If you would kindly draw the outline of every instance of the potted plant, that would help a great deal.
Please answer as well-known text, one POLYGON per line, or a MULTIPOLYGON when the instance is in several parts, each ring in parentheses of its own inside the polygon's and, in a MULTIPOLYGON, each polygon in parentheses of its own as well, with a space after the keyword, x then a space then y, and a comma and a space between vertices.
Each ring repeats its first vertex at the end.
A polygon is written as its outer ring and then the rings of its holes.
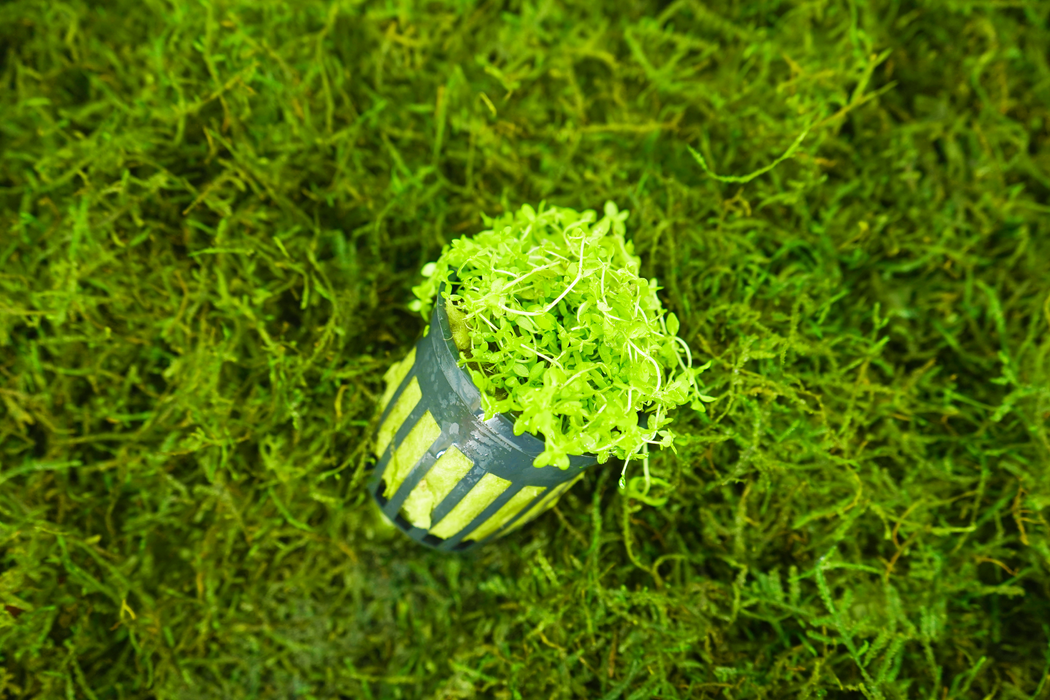
POLYGON ((628 212, 607 201, 600 221, 594 211, 527 205, 496 219, 482 217, 489 230, 455 240, 422 269, 423 283, 414 288, 413 308, 430 321, 414 349, 388 371, 373 448, 378 460, 368 487, 386 516, 415 540, 443 550, 465 550, 521 526, 553 505, 587 467, 614 457, 625 460, 619 486, 624 489, 627 464, 637 455, 643 459, 645 492, 652 482, 647 464, 648 445, 672 446, 669 412, 687 402, 702 412, 704 404, 695 377, 709 365, 694 369, 688 346, 677 335, 679 320, 660 305, 656 280, 639 277, 640 260, 624 236, 628 212))

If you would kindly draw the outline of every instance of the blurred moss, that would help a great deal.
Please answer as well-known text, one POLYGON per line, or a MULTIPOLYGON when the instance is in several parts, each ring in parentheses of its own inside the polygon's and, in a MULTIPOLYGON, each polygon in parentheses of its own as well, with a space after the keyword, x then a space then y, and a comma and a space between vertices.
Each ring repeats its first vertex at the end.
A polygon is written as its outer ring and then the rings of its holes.
POLYGON ((904 0, 597 2, 429 0, 271 2, 15 0, 0 4, 0 603, 0 698, 241 698, 1041 698, 1050 692, 1050 430, 1050 80, 1048 3, 904 0), (405 354, 423 327, 406 307, 417 270, 449 240, 526 201, 592 209, 610 198, 628 208, 644 275, 658 278, 718 397, 706 417, 681 412, 676 453, 653 455, 651 472, 672 485, 660 511, 618 494, 610 470, 595 470, 537 522, 469 557, 427 552, 382 522, 364 492, 370 428, 386 368, 405 354), (805 132, 792 156, 748 182, 733 181, 772 164, 805 132))

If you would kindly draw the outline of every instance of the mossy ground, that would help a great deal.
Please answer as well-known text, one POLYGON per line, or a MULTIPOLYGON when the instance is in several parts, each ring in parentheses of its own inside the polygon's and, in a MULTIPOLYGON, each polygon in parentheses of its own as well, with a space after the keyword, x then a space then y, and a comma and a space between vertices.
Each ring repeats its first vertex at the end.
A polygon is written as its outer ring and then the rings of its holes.
POLYGON ((1046 698, 1050 692, 1050 139, 1049 3, 1033 1, 458 1, 13 0, 0 7, 0 697, 6 698, 851 698, 1046 698), (627 231, 700 360, 714 359, 704 383, 717 399, 706 416, 679 411, 677 452, 654 455, 651 471, 674 485, 662 510, 617 493, 616 465, 593 471, 541 519, 469 557, 426 551, 381 522, 365 493, 370 427, 386 368, 408 350, 423 325, 406 306, 419 268, 453 237, 482 228, 481 216, 541 200, 582 209, 613 199, 632 212, 627 231), (779 157, 809 127, 794 155, 749 183, 712 178, 688 152, 691 145, 718 175, 746 175, 779 157))

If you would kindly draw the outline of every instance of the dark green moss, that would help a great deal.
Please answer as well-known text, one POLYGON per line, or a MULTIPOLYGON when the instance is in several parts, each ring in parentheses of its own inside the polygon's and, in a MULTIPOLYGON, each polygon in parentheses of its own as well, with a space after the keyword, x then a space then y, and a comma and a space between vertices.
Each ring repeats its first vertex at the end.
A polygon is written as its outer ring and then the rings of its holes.
POLYGON ((1050 690, 1050 205, 1050 4, 1026 2, 548 1, 56 2, 13 0, 0 9, 0 698, 747 698, 1045 698, 1050 690), (615 463, 592 473, 541 520, 471 557, 446 557, 420 548, 380 522, 364 489, 370 428, 385 369, 408 350, 423 324, 407 307, 418 269, 454 237, 482 229, 482 219, 532 201, 594 209, 610 198, 632 212, 628 233, 700 361, 713 360, 704 383, 717 398, 705 416, 680 411, 676 452, 653 455, 651 472, 673 485, 659 510, 618 494, 615 463))

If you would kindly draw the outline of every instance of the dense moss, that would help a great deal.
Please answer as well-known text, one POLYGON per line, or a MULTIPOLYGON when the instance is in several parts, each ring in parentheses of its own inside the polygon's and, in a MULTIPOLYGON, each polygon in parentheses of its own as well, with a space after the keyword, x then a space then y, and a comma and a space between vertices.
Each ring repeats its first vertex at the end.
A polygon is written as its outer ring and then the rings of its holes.
POLYGON ((753 1, 361 0, 278 2, 154 0, 14 0, 0 5, 0 698, 699 698, 703 697, 1042 698, 1050 691, 1050 364, 1050 40, 1048 3, 902 0, 753 1), (616 489, 618 464, 594 469, 538 520, 470 556, 448 556, 420 548, 381 520, 364 488, 384 374, 424 329, 408 306, 419 268, 455 236, 482 230, 482 219, 539 200, 584 210, 614 199, 631 212, 630 237, 689 345, 707 362, 708 413, 679 412, 675 448, 651 455, 652 492, 616 489))

